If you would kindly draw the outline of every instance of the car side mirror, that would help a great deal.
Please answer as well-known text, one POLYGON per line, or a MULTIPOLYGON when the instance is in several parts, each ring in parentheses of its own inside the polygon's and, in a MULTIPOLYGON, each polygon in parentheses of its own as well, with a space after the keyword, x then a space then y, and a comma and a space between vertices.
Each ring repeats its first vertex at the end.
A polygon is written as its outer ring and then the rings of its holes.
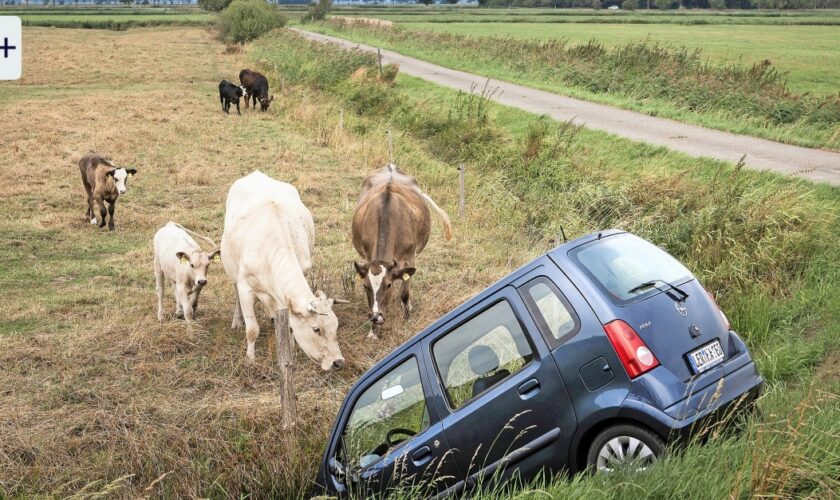
POLYGON ((332 474, 339 482, 344 483, 346 476, 344 465, 334 456, 328 461, 329 469, 332 474))

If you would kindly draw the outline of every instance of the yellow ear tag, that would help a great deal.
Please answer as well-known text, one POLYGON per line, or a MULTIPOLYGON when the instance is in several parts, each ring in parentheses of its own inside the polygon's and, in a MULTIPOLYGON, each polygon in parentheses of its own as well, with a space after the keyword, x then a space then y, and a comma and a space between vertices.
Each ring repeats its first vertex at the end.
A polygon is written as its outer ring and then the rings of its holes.
POLYGON ((132 177, 134 175, 132 173, 128 173, 127 175, 128 177, 132 177))
POLYGON ((403 273, 402 277, 403 281, 408 281, 411 276, 407 273, 403 273))
POLYGON ((220 259, 220 258, 219 254, 218 254, 214 255, 214 256, 212 260, 215 261, 219 261, 220 259))
POLYGON ((181 264, 185 264, 189 263, 189 260, 186 258, 181 258, 180 260, 181 264))

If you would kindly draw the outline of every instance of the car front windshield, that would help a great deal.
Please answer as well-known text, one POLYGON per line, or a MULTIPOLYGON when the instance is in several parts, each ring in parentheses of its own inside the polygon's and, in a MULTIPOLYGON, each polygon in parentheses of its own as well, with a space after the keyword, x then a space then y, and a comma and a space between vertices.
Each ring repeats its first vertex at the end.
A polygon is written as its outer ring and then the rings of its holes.
POLYGON ((691 272, 665 251, 641 238, 630 234, 624 233, 603 238, 583 245, 572 250, 569 255, 593 281, 610 296, 611 300, 621 305, 630 303, 668 284, 679 284, 691 278, 691 272))

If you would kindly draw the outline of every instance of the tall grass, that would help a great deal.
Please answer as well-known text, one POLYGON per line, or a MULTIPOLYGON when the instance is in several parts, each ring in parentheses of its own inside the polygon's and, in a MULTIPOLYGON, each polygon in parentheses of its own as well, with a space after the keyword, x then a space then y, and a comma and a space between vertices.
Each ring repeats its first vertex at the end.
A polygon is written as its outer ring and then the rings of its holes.
POLYGON ((760 135, 819 147, 840 148, 840 95, 819 96, 789 92, 783 75, 767 60, 749 66, 712 64, 704 60, 701 51, 671 47, 645 41, 633 42, 612 49, 595 40, 577 46, 563 39, 535 40, 496 36, 469 36, 460 34, 384 27, 360 27, 335 18, 326 27, 330 31, 351 39, 362 40, 415 54, 418 47, 424 47, 419 57, 462 68, 467 60, 469 68, 482 68, 481 74, 517 81, 539 82, 542 88, 571 88, 588 95, 607 97, 614 96, 634 106, 659 105, 671 113, 708 118, 731 128, 748 127, 760 135))

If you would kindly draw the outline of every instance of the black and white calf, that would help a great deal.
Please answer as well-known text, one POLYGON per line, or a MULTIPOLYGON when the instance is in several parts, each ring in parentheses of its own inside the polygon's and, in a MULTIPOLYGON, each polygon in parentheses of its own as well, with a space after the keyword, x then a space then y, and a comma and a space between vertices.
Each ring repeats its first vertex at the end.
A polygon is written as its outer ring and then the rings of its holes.
POLYGON ((239 104, 242 97, 247 98, 247 92, 244 87, 238 86, 227 80, 222 80, 219 85, 220 102, 222 106, 222 110, 226 113, 229 113, 230 104, 235 104, 239 115, 241 115, 239 104))

